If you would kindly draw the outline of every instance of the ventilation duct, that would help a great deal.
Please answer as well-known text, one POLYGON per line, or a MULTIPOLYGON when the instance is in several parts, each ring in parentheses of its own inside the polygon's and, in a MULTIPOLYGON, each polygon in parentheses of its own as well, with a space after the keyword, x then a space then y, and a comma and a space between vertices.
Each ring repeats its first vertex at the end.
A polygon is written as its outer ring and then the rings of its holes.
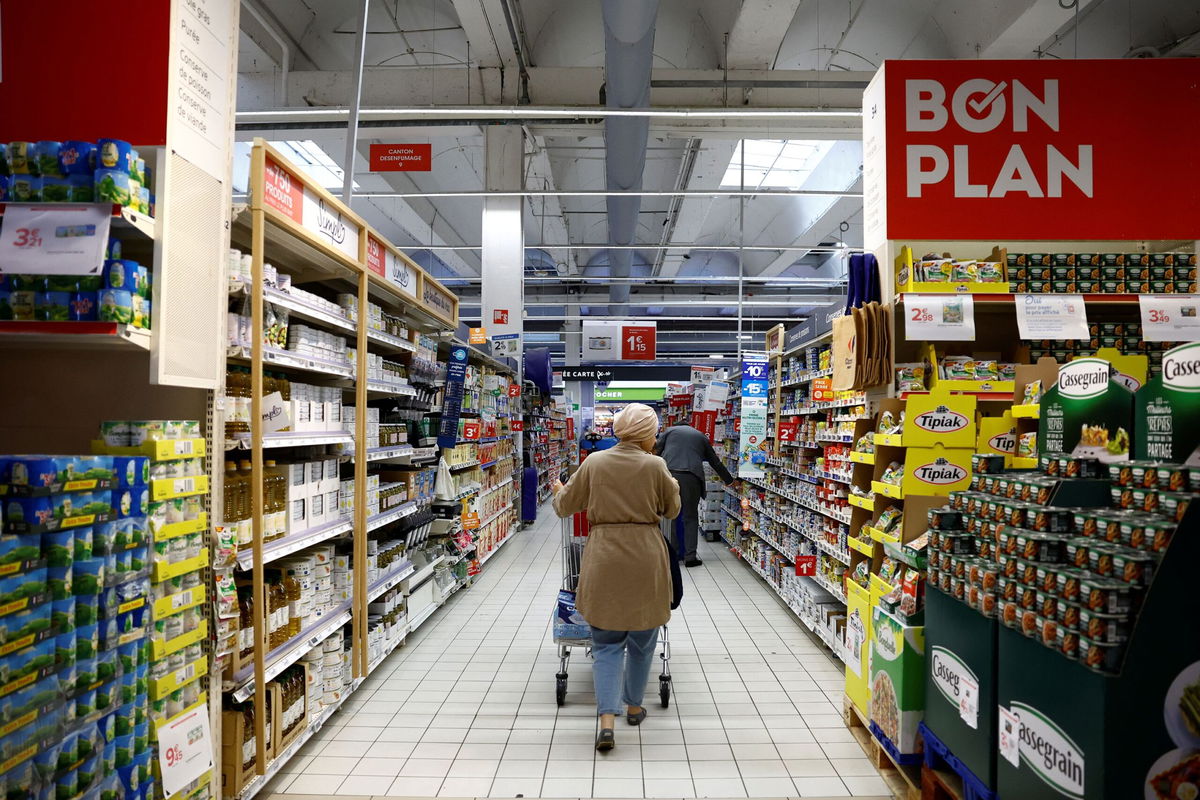
MULTIPOLYGON (((653 63, 654 29, 659 0, 603 0, 602 8, 605 33, 605 59, 606 103, 609 108, 647 108, 650 103, 650 82, 653 63)), ((606 188, 610 191, 641 191, 650 120, 645 117, 610 117, 605 119, 606 169, 606 188)), ((636 237, 641 198, 634 196, 607 197, 608 238, 610 245, 626 246, 633 244, 636 237)), ((629 278, 633 250, 610 250, 611 277, 629 278)), ((611 312, 618 315, 626 313, 624 306, 629 300, 630 288, 628 282, 610 285, 611 312)))

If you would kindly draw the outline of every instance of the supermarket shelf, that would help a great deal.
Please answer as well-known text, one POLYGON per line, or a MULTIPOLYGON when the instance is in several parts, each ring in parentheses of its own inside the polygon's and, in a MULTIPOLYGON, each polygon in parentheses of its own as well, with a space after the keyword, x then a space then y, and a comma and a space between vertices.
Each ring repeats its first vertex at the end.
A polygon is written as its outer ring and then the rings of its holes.
MULTIPOLYGON (((278 433, 262 434, 263 448, 295 447, 337 445, 348 445, 354 442, 353 435, 345 431, 287 431, 278 433)), ((250 449, 251 445, 250 434, 235 434, 233 438, 227 441, 227 445, 232 443, 234 447, 228 449, 250 449)))
POLYGON ((326 707, 297 737, 290 745, 286 748, 268 765, 264 775, 254 777, 237 796, 237 800, 252 800, 307 743, 345 702, 362 683, 362 678, 352 683, 347 691, 343 692, 341 699, 336 703, 326 707))
POLYGON ((414 513, 418 510, 420 504, 416 500, 406 502, 397 508, 367 518, 367 530, 369 531, 377 529, 414 513))
POLYGON ((103 349, 107 348, 149 350, 151 341, 151 331, 113 322, 72 322, 6 321, 0 323, 0 347, 56 347, 80 349, 103 349))
POLYGON ((448 469, 452 472, 456 471, 480 466, 480 462, 478 460, 450 465, 448 465, 448 469))
MULTIPOLYGON (((1089 305, 1106 304, 1135 304, 1139 302, 1140 294, 1121 294, 1085 293, 1079 295, 1085 304, 1089 305)), ((976 305, 985 304, 1014 305, 1018 295, 1009 293, 976 293, 970 294, 976 305)), ((902 305, 905 301, 906 293, 899 293, 897 297, 897 303, 902 305)))
POLYGON ((409 632, 406 618, 403 624, 403 629, 391 643, 387 644, 385 648, 376 659, 372 660, 368 665, 368 676, 400 645, 406 641, 409 632))
POLYGON ((726 506, 722 506, 722 510, 729 516, 740 523, 746 523, 743 517, 726 506))
MULTIPOLYGON (((110 225, 113 230, 124 232, 135 232, 148 239, 152 240, 156 239, 156 224, 154 218, 141 214, 116 204, 112 204, 111 209, 112 215, 110 225)), ((63 205, 75 206, 86 205, 103 205, 105 204, 79 203, 64 203, 63 205)), ((56 203, 38 203, 38 208, 52 208, 56 203)), ((2 219, 6 205, 0 202, 0 219, 2 219)))
POLYGON ((482 498, 512 483, 514 478, 510 477, 504 481, 483 491, 480 496, 482 498))
MULTIPOLYGON (((1006 391, 961 390, 959 389, 949 388, 950 394, 971 395, 980 400, 988 401, 1007 402, 1011 403, 1012 399, 1012 391, 1006 391)), ((900 393, 899 398, 906 399, 911 396, 920 395, 928 395, 929 391, 908 391, 900 393)))
POLYGON ((850 453, 850 461, 854 463, 858 463, 870 465, 874 465, 875 461, 875 453, 866 453, 854 451, 850 453))
POLYGON ((815 441, 790 441, 788 442, 781 442, 781 446, 792 447, 802 449, 819 449, 823 448, 823 444, 815 441))
POLYGON ((509 534, 493 547, 493 549, 482 557, 479 562, 480 568, 507 543, 515 537, 511 531, 509 534))
POLYGON ((438 566, 449 559, 445 556, 439 556, 438 558, 407 576, 408 583, 408 589, 405 594, 411 593, 412 589, 417 587, 423 583, 433 575, 438 566))
POLYGON ((392 383, 380 381, 368 381, 367 388, 369 392, 390 396, 416 396, 417 390, 409 384, 392 383))
POLYGON ((751 507, 756 511, 773 520, 789 527, 812 542, 823 552, 849 566, 850 560, 850 555, 848 551, 844 552, 837 549, 803 529, 797 524, 785 517, 779 516, 759 505, 751 503, 751 507))
MULTIPOLYGON (((335 362, 271 347, 263 346, 263 362, 276 367, 288 368, 308 373, 350 379, 354 377, 353 368, 347 364, 335 362)), ((244 362, 251 361, 251 348, 243 346, 227 349, 227 358, 244 362)))
POLYGON ((393 446, 370 448, 367 451, 367 462, 373 462, 397 459, 411 459, 415 454, 414 448, 410 445, 393 446))
MULTIPOLYGON (((795 606, 783 595, 778 586, 771 581, 764 572, 754 564, 746 561, 747 566, 767 583, 789 610, 799 619, 802 624, 822 641, 842 663, 846 662, 844 648, 834 639, 832 634, 803 615, 800 609, 795 606)), ((817 584, 824 589, 825 585, 817 584)))
MULTIPOLYGON (((299 551, 310 546, 347 533, 353 529, 353 519, 339 517, 337 520, 315 527, 293 533, 282 538, 263 543, 263 563, 265 564, 299 551)), ((245 571, 253 566, 253 549, 240 550, 237 557, 237 567, 245 571)))
POLYGON ((850 505, 869 511, 874 511, 874 497, 865 497, 851 493, 848 495, 847 500, 850 505))
POLYGON ((452 498, 443 500, 441 499, 437 499, 433 501, 435 504, 444 505, 458 502, 480 491, 480 485, 477 484, 465 489, 452 498))
POLYGON ((841 515, 812 504, 800 497, 763 483, 750 479, 743 479, 749 483, 786 499, 794 503, 841 523, 849 525, 850 521, 850 514, 841 515))
POLYGON ((367 336, 369 343, 381 344, 403 352, 416 352, 416 345, 406 340, 378 330, 368 329, 367 336))
POLYGON ((378 579, 368 587, 367 597, 369 602, 373 601, 380 596, 414 574, 415 568, 411 561, 406 560, 398 567, 390 571, 388 575, 378 579))
MULTIPOLYGON (((264 672, 264 680, 270 681, 337 630, 351 620, 350 601, 346 601, 333 609, 287 643, 266 654, 264 672)), ((254 667, 251 663, 233 675, 233 686, 225 690, 231 692, 237 701, 244 702, 252 696, 254 691, 254 667)))
POLYGON ((410 620, 408 627, 408 634, 414 633, 435 612, 441 606, 442 602, 438 600, 434 600, 417 614, 409 614, 410 620))
POLYGON ((1012 406, 1012 416, 1015 418, 1029 418, 1036 419, 1040 418, 1040 403, 1033 403, 1031 404, 1020 404, 1012 406))
POLYGON ((834 436, 818 436, 816 441, 821 444, 848 444, 853 443, 854 439, 853 434, 848 435, 834 436))
POLYGON ((352 334, 356 332, 356 325, 343 315, 334 313, 319 307, 310 305, 285 292, 264 285, 263 290, 264 301, 286 308, 295 316, 306 321, 315 322, 345 333, 352 334))
POLYGON ((794 563, 796 553, 790 552, 774 539, 759 531, 751 530, 750 532, 758 538, 764 541, 773 548, 786 559, 788 563, 794 563))
POLYGON ((480 522, 480 528, 484 527, 499 518, 505 513, 510 511, 513 507, 511 502, 499 510, 480 522))
POLYGON ((832 596, 843 604, 847 604, 847 598, 845 592, 837 587, 825 578, 819 574, 812 577, 812 580, 824 589, 832 596))
MULTIPOLYGON (((791 377, 778 384, 778 388, 786 388, 806 383, 818 378, 833 376, 833 367, 821 370, 811 371, 806 371, 802 374, 797 376, 791 377)), ((777 388, 774 384, 770 388, 777 388)))

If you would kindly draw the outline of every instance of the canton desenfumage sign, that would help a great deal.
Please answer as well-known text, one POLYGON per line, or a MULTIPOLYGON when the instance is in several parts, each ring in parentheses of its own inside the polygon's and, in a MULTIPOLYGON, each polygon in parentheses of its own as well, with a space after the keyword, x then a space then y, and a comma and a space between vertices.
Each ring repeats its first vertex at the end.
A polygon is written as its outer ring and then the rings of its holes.
POLYGON ((422 144, 371 144, 369 152, 370 170, 375 171, 431 171, 431 143, 422 144))
POLYGON ((1119 59, 1115 60, 1060 60, 888 61, 864 96, 864 125, 870 128, 881 114, 886 159, 886 236, 891 239, 1035 239, 1058 240, 1117 239, 1195 239, 1200 231, 1200 184, 1182 177, 1195 174, 1200 163, 1193 132, 1200 126, 1200 61, 1193 59, 1119 59), (1149 167, 1147 159, 1170 166, 1171 177, 1149 167))

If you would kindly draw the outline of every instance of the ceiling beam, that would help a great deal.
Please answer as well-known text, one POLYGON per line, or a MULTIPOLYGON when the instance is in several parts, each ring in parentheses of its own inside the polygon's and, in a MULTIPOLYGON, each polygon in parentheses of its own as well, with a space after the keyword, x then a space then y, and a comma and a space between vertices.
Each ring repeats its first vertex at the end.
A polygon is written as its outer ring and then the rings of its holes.
POLYGON ((769 69, 773 67, 782 42, 800 5, 800 0, 743 0, 728 39, 727 66, 733 69, 769 69))
MULTIPOLYGON (((727 167, 736 147, 737 141, 730 139, 704 139, 695 159, 687 188, 691 190, 711 190, 719 188, 727 167)), ((672 240, 693 242, 698 240, 710 213, 716 201, 715 197, 684 197, 672 233, 672 240)), ((677 274, 683 262, 684 255, 692 248, 673 248, 665 252, 657 275, 664 277, 671 277, 677 274)))
MULTIPOLYGON (((530 212, 530 224, 538 230, 540 240, 558 241, 571 242, 568 222, 560 197, 548 196, 540 198, 528 198, 527 202, 530 212)), ((526 152, 526 187, 556 192, 556 183, 551 161, 547 152, 544 137, 535 137, 526 129, 526 141, 532 152, 526 152)), ((567 274, 578 274, 577 250, 546 248, 556 263, 566 264, 567 274)))

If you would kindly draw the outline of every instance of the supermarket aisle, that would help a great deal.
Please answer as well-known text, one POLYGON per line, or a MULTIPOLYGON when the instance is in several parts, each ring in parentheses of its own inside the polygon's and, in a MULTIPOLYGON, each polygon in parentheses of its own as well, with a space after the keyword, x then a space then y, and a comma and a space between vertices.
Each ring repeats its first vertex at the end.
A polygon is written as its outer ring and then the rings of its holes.
POLYGON ((603 798, 884 797, 889 791, 841 721, 842 670, 818 647, 763 583, 719 544, 702 544, 703 567, 686 571, 685 601, 670 625, 675 695, 670 710, 657 706, 657 666, 651 675, 649 719, 638 729, 618 720, 616 751, 601 757, 593 749, 596 723, 589 662, 578 651, 573 659, 567 705, 559 709, 553 698, 557 659, 548 622, 560 580, 560 522, 545 508, 538 524, 511 542, 491 560, 476 586, 458 594, 397 651, 265 791, 286 795, 603 798))

